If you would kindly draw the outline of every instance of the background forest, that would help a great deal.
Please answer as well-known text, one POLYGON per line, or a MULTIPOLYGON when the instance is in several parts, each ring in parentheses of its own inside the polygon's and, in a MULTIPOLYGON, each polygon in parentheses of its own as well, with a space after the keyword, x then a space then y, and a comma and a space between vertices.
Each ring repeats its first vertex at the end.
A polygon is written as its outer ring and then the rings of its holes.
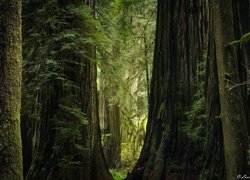
POLYGON ((118 179, 138 180, 142 179, 167 180, 224 180, 245 179, 250 178, 249 147, 250 117, 249 75, 250 51, 249 41, 250 37, 250 0, 94 0, 0 0, 0 180, 101 180, 118 179))

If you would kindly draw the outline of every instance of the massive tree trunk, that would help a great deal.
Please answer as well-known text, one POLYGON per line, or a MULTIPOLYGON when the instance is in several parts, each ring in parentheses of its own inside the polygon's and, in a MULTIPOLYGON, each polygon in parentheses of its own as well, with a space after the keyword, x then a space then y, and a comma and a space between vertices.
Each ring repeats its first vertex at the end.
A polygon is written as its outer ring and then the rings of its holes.
POLYGON ((185 118, 185 112, 190 110, 193 100, 196 87, 192 84, 199 83, 197 63, 202 59, 202 50, 207 50, 208 26, 208 1, 196 1, 188 0, 184 1, 158 0, 158 12, 157 19, 156 40, 152 79, 149 102, 149 118, 147 126, 147 130, 143 148, 139 159, 128 179, 197 179, 199 174, 200 168, 198 162, 198 157, 201 152, 203 142, 193 143, 181 130, 189 120, 185 118))
POLYGON ((23 179, 22 156, 21 134, 20 129, 20 119, 21 97, 21 69, 22 59, 21 55, 22 51, 21 44, 21 0, 2 0, 0 3, 0 12, 1 10, 0 19, 0 180, 19 179, 23 179))
MULTIPOLYGON (((96 64, 92 60, 95 55, 95 48, 91 45, 85 44, 82 38, 88 37, 88 31, 94 30, 94 27, 89 26, 83 11, 87 10, 82 1, 72 1, 66 0, 57 2, 51 1, 45 2, 42 6, 38 6, 41 10, 36 11, 41 18, 45 18, 42 13, 50 13, 51 17, 55 18, 54 22, 59 24, 54 24, 47 26, 46 21, 44 26, 39 28, 43 28, 43 33, 38 41, 30 41, 27 47, 32 49, 32 55, 29 57, 31 62, 39 64, 39 67, 45 67, 39 71, 43 84, 32 95, 37 97, 38 103, 40 107, 39 114, 37 132, 33 134, 36 136, 37 145, 31 167, 27 175, 27 179, 80 179, 84 180, 93 179, 112 179, 107 167, 102 150, 99 123, 97 103, 96 70, 96 64), (44 69, 53 75, 49 78, 41 76, 44 69), (47 41, 44 36, 49 37, 47 41), (72 47, 72 44, 78 45, 72 47), (34 43, 33 48, 31 43, 34 43)), ((26 65, 27 71, 28 85, 32 80, 32 75, 28 65, 26 65)), ((94 1, 85 1, 85 5, 89 6, 90 11, 94 6, 94 1)), ((36 32, 37 27, 31 27, 36 32)), ((26 39, 32 39, 32 35, 26 39)), ((32 81, 36 82, 36 78, 32 81)))
POLYGON ((220 116, 222 120, 222 124, 224 140, 225 168, 226 170, 226 179, 234 179, 239 174, 247 174, 247 151, 248 145, 247 132, 242 99, 242 92, 240 87, 233 88, 232 85, 240 83, 240 76, 238 70, 238 61, 236 52, 236 48, 229 46, 229 43, 235 40, 235 36, 233 20, 233 15, 232 0, 212 0, 211 4, 214 26, 215 43, 217 68, 218 68, 218 76, 219 88, 220 100, 221 112, 220 116))
MULTIPOLYGON (((146 136, 143 149, 140 157, 129 179, 146 179, 151 178, 156 179, 167 178, 165 179, 182 178, 188 179, 196 178, 199 173, 200 178, 215 179, 213 178, 223 179, 226 171, 226 179, 235 179, 238 174, 242 175, 248 173, 247 160, 247 151, 248 143, 245 117, 250 117, 244 111, 243 101, 245 101, 247 96, 246 85, 242 87, 239 82, 249 79, 247 58, 249 54, 247 52, 248 46, 238 49, 229 45, 235 38, 235 34, 239 40, 243 33, 248 31, 249 25, 249 1, 222 1, 214 0, 210 1, 211 14, 209 23, 209 12, 208 7, 209 1, 167 1, 165 2, 158 0, 158 11, 156 44, 151 87, 149 114, 149 119, 146 136), (199 63, 195 59, 199 58, 199 54, 194 53, 203 50, 207 50, 207 36, 210 31, 210 33, 207 65, 206 70, 206 90, 205 92, 207 105, 207 134, 204 155, 203 171, 199 172, 202 169, 188 169, 192 167, 195 168, 194 163, 198 161, 194 155, 199 154, 200 148, 196 146, 183 136, 181 129, 183 123, 187 122, 183 114, 188 110, 194 99, 190 98, 194 95, 195 88, 192 84, 199 82, 199 77, 195 78, 197 71, 192 69, 199 63), (181 164, 186 161, 186 170, 180 168, 181 164), (183 148, 188 151, 179 150, 183 148), (178 165, 174 169, 173 165, 178 165), (206 30, 210 27, 209 31, 206 30)), ((246 101, 245 109, 247 110, 249 102, 246 101)))

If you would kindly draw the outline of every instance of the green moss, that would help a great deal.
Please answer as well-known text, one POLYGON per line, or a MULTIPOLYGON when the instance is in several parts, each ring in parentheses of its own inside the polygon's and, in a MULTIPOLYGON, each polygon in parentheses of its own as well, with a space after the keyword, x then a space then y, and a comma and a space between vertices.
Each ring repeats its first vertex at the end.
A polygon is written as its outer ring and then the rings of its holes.
POLYGON ((250 39, 250 32, 249 32, 245 34, 238 40, 233 41, 227 44, 228 46, 232 46, 241 45, 241 46, 247 43, 248 43, 248 42, 250 39))
POLYGON ((1 105, 0 114, 0 160, 0 180, 16 179, 21 180, 23 175, 22 164, 22 147, 21 142, 20 119, 21 97, 21 61, 22 63, 21 48, 21 1, 6 1, 4 2, 0 2, 1 11, 6 13, 0 14, 0 18, 2 22, 0 25, 0 29, 4 29, 0 33, 0 70, 2 73, 0 80, 0 107, 1 105))

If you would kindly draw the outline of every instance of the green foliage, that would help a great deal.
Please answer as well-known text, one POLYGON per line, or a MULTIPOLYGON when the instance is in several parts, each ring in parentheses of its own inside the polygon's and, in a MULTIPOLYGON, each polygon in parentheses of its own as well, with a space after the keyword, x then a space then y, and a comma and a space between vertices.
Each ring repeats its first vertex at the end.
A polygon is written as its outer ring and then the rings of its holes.
MULTIPOLYGON (((23 20, 24 24, 23 53, 24 62, 23 67, 23 102, 22 115, 26 122, 32 124, 41 120, 53 128, 53 133, 56 134, 53 145, 53 160, 57 166, 60 166, 65 168, 81 166, 79 159, 86 159, 89 155, 89 150, 87 144, 83 144, 83 128, 89 124, 88 120, 82 109, 79 95, 80 93, 80 82, 79 78, 82 77, 83 72, 86 61, 94 60, 92 46, 96 45, 101 37, 96 37, 97 31, 94 27, 98 25, 98 21, 94 19, 90 7, 83 5, 69 5, 65 7, 58 6, 57 0, 50 0, 43 3, 44 4, 33 9, 23 16, 23 20)), ((29 5, 29 1, 24 2, 24 8, 29 5)))
POLYGON ((94 35, 96 33, 94 30, 90 32, 86 31, 82 31, 83 28, 90 29, 95 26, 96 20, 92 17, 90 8, 86 6, 76 6, 70 5, 64 8, 59 7, 56 1, 50 0, 41 7, 29 14, 24 16, 24 28, 28 27, 32 24, 30 28, 24 31, 23 51, 24 63, 23 62, 24 70, 24 91, 34 96, 37 92, 41 92, 49 84, 57 82, 62 84, 70 89, 72 87, 77 89, 79 85, 72 81, 71 74, 67 73, 74 70, 76 74, 79 70, 76 66, 83 68, 83 59, 92 59, 91 54, 86 51, 86 46, 91 45, 96 42, 94 35), (92 40, 89 39, 93 36, 92 40))
POLYGON ((78 7, 72 6, 72 5, 65 8, 59 8, 56 1, 48 1, 45 5, 26 17, 25 22, 28 20, 36 24, 30 28, 25 35, 24 46, 23 45, 24 53, 24 80, 25 86, 36 91, 40 89, 48 83, 59 80, 64 81, 70 81, 64 71, 72 67, 71 64, 82 65, 81 59, 86 58, 91 59, 91 55, 87 52, 85 46, 96 43, 96 41, 92 38, 95 31, 91 31, 91 33, 87 33, 87 31, 82 31, 83 28, 88 29, 93 28, 96 22, 91 16, 89 7, 83 5, 78 7), (34 20, 31 20, 31 15, 34 20))
POLYGON ((80 108, 74 107, 61 106, 62 114, 67 114, 71 115, 72 118, 79 120, 79 124, 88 125, 88 121, 85 114, 84 114, 80 108))
POLYGON ((204 82, 205 72, 206 66, 207 52, 203 52, 202 60, 199 61, 197 67, 197 72, 198 76, 196 80, 198 82, 195 87, 196 91, 194 95, 193 103, 190 111, 185 112, 185 116, 187 117, 187 120, 182 127, 181 130, 187 137, 193 141, 197 141, 204 137, 205 127, 204 129, 204 124, 207 116, 206 115, 205 109, 206 105, 206 102, 204 94, 204 82))
POLYGON ((122 146, 121 153, 122 165, 129 170, 134 166, 140 154, 143 145, 144 139, 147 120, 147 116, 143 118, 136 121, 133 118, 129 117, 125 119, 124 118, 121 127, 122 125, 122 135, 123 133, 121 148, 122 146))
POLYGON ((120 106, 121 117, 122 150, 121 154, 122 162, 122 166, 131 167, 135 162, 139 155, 142 146, 145 133, 145 127, 147 119, 147 112, 148 104, 147 100, 148 96, 148 87, 151 74, 151 67, 153 56, 155 29, 155 0, 138 1, 124 0, 111 0, 106 3, 102 1, 97 4, 98 17, 101 23, 99 30, 102 30, 106 37, 104 41, 100 44, 97 47, 98 69, 98 84, 104 89, 105 97, 108 101, 108 104, 116 104, 120 106))
POLYGON ((56 131, 54 132, 58 134, 56 141, 56 143, 53 147, 55 157, 57 157, 57 166, 60 166, 65 168, 81 166, 81 164, 77 159, 76 161, 76 157, 82 157, 85 159, 87 159, 90 150, 83 145, 82 144, 83 139, 82 134, 82 129, 84 125, 88 125, 88 121, 86 115, 82 113, 81 109, 74 106, 73 107, 69 107, 61 105, 59 110, 55 117, 53 119, 56 125, 57 126, 53 129, 56 131))
POLYGON ((121 154, 122 166, 123 168, 128 170, 129 171, 133 168, 135 164, 139 157, 142 147, 141 145, 137 146, 133 143, 129 142, 131 141, 125 141, 127 142, 122 142, 121 147, 122 149, 121 154), (132 149, 130 148, 131 146, 132 148, 132 149), (137 147, 137 149, 134 148, 137 147))
POLYGON ((203 125, 205 121, 206 117, 204 110, 205 106, 205 98, 203 97, 193 103, 191 111, 186 112, 185 115, 186 115, 188 120, 182 130, 183 133, 187 135, 191 140, 196 141, 200 139, 203 135, 204 131, 204 127, 203 125))
POLYGON ((111 173, 114 179, 115 180, 124 180, 126 178, 127 174, 127 172, 123 171, 119 171, 114 169, 110 169, 110 173, 111 173))

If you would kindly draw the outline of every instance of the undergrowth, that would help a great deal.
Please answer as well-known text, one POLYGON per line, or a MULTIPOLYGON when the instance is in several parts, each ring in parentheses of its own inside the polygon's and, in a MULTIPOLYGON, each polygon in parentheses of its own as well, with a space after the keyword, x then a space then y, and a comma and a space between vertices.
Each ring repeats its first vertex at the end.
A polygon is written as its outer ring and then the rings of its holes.
POLYGON ((114 179, 115 180, 122 180, 126 178, 127 174, 127 172, 126 171, 122 171, 121 169, 121 171, 114 169, 110 169, 110 173, 111 173, 114 179))

